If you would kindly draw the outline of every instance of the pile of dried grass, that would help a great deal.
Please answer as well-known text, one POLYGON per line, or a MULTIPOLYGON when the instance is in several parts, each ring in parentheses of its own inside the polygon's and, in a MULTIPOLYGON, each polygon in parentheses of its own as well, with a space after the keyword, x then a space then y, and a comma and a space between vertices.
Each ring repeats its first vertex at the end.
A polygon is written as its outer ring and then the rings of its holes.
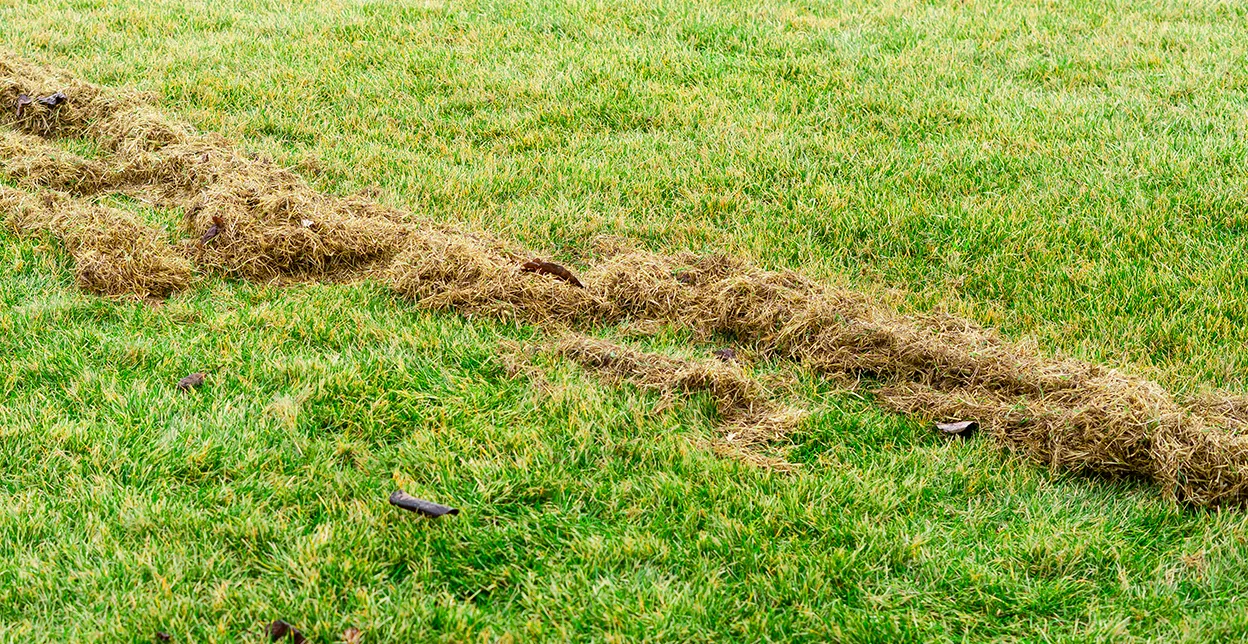
MULTIPOLYGON (((197 260, 209 270, 256 279, 376 274, 422 306, 545 324, 593 326, 629 321, 682 325, 703 336, 720 334, 749 345, 761 355, 795 360, 826 376, 849 376, 876 385, 882 405, 924 417, 976 419, 1008 446, 1051 466, 1101 474, 1143 476, 1159 482, 1168 494, 1202 504, 1248 502, 1248 452, 1234 422, 1179 405, 1158 385, 1092 364, 1044 357, 1032 347, 1007 341, 969 322, 946 316, 907 317, 851 291, 828 289, 795 273, 766 271, 733 258, 620 252, 582 274, 585 289, 519 268, 528 254, 488 238, 409 223, 405 215, 361 199, 340 199, 315 192, 295 174, 242 154, 220 138, 198 134, 132 96, 115 94, 11 59, 0 66, 0 122, 41 137, 86 136, 96 139, 111 155, 100 164, 35 152, 40 159, 20 157, 30 140, 5 138, 3 172, 20 180, 81 191, 105 189, 147 194, 187 209, 187 230, 197 238, 219 220, 218 235, 197 249, 197 260), (55 109, 34 105, 18 120, 11 109, 19 93, 35 94, 64 91, 69 101, 55 109)), ((84 248, 91 246, 62 224, 60 234, 84 248)), ((157 275, 178 273, 154 264, 157 275)))
POLYGON ((334 198, 314 191, 293 173, 258 162, 236 159, 233 172, 223 173, 208 185, 187 207, 187 228, 193 231, 207 230, 216 220, 224 223, 218 237, 204 245, 198 260, 201 264, 224 273, 254 279, 294 276, 328 278, 354 271, 366 271, 398 254, 412 227, 403 223, 401 214, 367 200, 334 198))
POLYGON ((145 224, 131 214, 115 209, 86 204, 54 191, 32 193, 0 185, 0 213, 4 213, 6 225, 18 233, 49 232, 60 240, 75 260, 77 282, 82 288, 106 296, 162 297, 187 286, 194 268, 164 237, 163 232, 145 224))
POLYGON ((523 255, 492 239, 453 231, 423 229, 412 232, 405 241, 405 248, 391 263, 384 277, 391 287, 424 307, 436 310, 450 310, 537 323, 592 323, 605 321, 614 317, 611 303, 592 291, 549 277, 522 272, 523 255))
POLYGON ((741 367, 714 360, 685 360, 659 354, 642 352, 607 341, 578 334, 566 334, 552 344, 553 352, 615 380, 622 380, 646 389, 660 392, 664 395, 706 393, 714 402, 723 424, 718 446, 737 457, 781 469, 792 469, 792 465, 780 459, 764 457, 758 449, 784 438, 802 418, 802 412, 777 406, 761 384, 746 373, 741 367))
POLYGON ((167 117, 151 105, 147 98, 139 94, 104 89, 49 68, 24 61, 10 52, 0 50, 0 103, 5 109, 0 112, 0 125, 42 137, 67 138, 93 138, 114 151, 129 152, 152 149, 197 137, 189 126, 167 117), (33 99, 53 95, 59 92, 69 99, 55 105, 47 105, 34 101, 18 110, 18 97, 24 95, 33 99))
POLYGON ((49 153, 50 146, 35 137, 6 132, 2 149, 4 174, 18 181, 68 190, 82 196, 110 189, 186 210, 187 231, 199 238, 217 221, 222 221, 217 238, 202 246, 196 258, 200 265, 227 274, 256 279, 283 277, 336 277, 352 271, 365 271, 397 254, 408 231, 403 214, 364 199, 336 199, 313 190, 296 174, 240 152, 219 136, 198 134, 186 124, 168 118, 135 95, 118 95, 11 57, 0 65, 0 123, 43 138, 82 137, 93 139, 108 153, 100 162, 84 160, 63 152, 49 153), (32 96, 60 91, 68 98, 59 106, 26 105, 20 118, 15 115, 18 95, 32 96))
POLYGON ((47 187, 76 194, 97 192, 110 183, 111 171, 105 164, 83 158, 49 143, 42 138, 0 128, 0 176, 26 185, 47 187))
POLYGON ((750 344, 762 354, 794 359, 823 374, 867 379, 878 386, 878 401, 894 410, 927 418, 979 420, 1000 442, 1050 466, 1087 473, 1140 476, 1157 481, 1169 495, 1201 505, 1248 502, 1248 440, 1231 432, 1232 423, 1190 411, 1157 384, 1094 364, 1044 357, 1032 346, 1011 342, 970 322, 943 315, 908 318, 852 292, 824 288, 794 274, 763 271, 721 258, 694 261, 648 256, 625 256, 608 264, 602 288, 633 315, 650 315, 683 322, 703 334, 725 334, 750 344))
POLYGON ((450 237, 403 257, 402 269, 389 275, 396 288, 422 303, 543 323, 611 323, 627 320, 651 320, 683 325, 704 336, 725 335, 747 344, 761 355, 797 360, 820 374, 866 380, 878 388, 878 401, 892 410, 928 418, 977 420, 1002 443, 1054 468, 1115 476, 1139 476, 1158 481, 1169 495, 1201 504, 1248 502, 1248 452, 1244 440, 1181 406, 1159 385, 1094 364, 1043 357, 1034 347, 1008 341, 965 320, 943 315, 908 318, 853 292, 827 289, 794 273, 765 271, 726 257, 661 256, 633 251, 611 258, 584 274, 585 290, 519 272, 515 258, 460 237, 450 237))

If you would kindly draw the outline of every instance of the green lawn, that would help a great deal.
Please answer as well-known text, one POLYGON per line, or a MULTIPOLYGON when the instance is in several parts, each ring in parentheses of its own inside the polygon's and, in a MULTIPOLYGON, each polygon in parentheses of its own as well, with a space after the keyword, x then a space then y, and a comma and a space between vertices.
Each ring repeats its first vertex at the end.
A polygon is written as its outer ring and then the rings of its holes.
MULTIPOLYGON (((1248 514, 1243 510, 1200 511, 1163 501, 1151 485, 1057 475, 980 440, 950 445, 916 422, 875 411, 869 401, 800 371, 788 402, 811 411, 787 451, 802 469, 787 475, 716 456, 705 444, 719 421, 702 396, 660 411, 659 396, 608 384, 558 358, 536 357, 549 385, 507 375, 500 342, 540 338, 538 329, 421 311, 378 284, 271 286, 204 278, 161 308, 98 299, 74 288, 71 260, 48 239, 0 234, 0 641, 151 641, 159 630, 182 642, 259 641, 262 624, 282 617, 325 643, 358 626, 367 641, 1248 641, 1248 514), (391 508, 385 498, 396 488, 462 508, 462 514, 432 522, 391 508), (171 385, 196 369, 211 372, 203 390, 182 396, 171 385)), ((0 45, 97 83, 148 90, 166 111, 300 170, 326 192, 376 191, 381 201, 540 248, 575 266, 597 235, 627 236, 656 251, 725 251, 871 293, 912 311, 942 307, 1059 352, 1141 373, 1182 394, 1248 385, 1248 9, 1238 2, 1099 1, 659 2, 240 2, 0 0, 0 45)), ((673 331, 634 345, 684 356, 705 355, 709 348, 673 331)), ((122 203, 175 230, 182 214, 122 203)), ((793 365, 765 362, 758 373, 791 373, 793 365)))

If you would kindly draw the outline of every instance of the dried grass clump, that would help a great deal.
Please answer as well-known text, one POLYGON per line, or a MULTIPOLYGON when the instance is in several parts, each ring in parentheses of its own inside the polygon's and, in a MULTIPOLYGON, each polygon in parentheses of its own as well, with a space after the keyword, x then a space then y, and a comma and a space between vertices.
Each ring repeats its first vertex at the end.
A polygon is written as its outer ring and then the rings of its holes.
POLYGON ((173 143, 187 141, 197 136, 189 126, 167 117, 149 104, 145 97, 139 94, 101 88, 50 68, 25 62, 10 52, 0 50, 0 125, 42 137, 85 137, 95 139, 111 150, 126 153, 156 149, 173 143), (51 95, 58 92, 64 94, 68 100, 51 108, 36 102, 25 106, 18 115, 18 97, 23 94, 33 98, 51 95))
POLYGON ((34 144, 37 139, 8 132, 2 153, 4 173, 15 180, 63 189, 79 194, 115 190, 161 204, 186 209, 188 233, 200 238, 219 220, 218 235, 197 249, 199 264, 223 273, 253 279, 288 277, 332 278, 368 269, 398 253, 407 231, 402 214, 367 200, 334 198, 314 191, 298 175, 243 154, 219 136, 197 134, 189 125, 170 119, 134 95, 116 95, 41 67, 14 60, 0 64, 0 109, 6 99, 14 106, 8 125, 43 137, 84 136, 97 141, 110 155, 104 163, 87 161, 34 144), (69 100, 55 109, 34 104, 26 106, 22 119, 14 119, 17 94, 33 95, 63 91, 69 100))
MULTIPOLYGON (((626 381, 642 388, 660 392, 664 395, 706 393, 711 397, 723 422, 720 439, 740 453, 752 452, 765 445, 783 439, 796 425, 803 415, 798 411, 777 406, 760 383, 749 376, 741 367, 713 360, 685 360, 659 354, 642 352, 610 342, 578 334, 566 334, 553 344, 553 352, 615 380, 626 381)), ((768 460, 770 465, 781 465, 782 461, 768 460)))
POLYGON ((38 137, 0 128, 0 177, 31 186, 47 187, 76 194, 97 192, 112 182, 112 170, 101 162, 86 159, 66 151, 38 137))
POLYGON ((1226 427, 1237 433, 1248 433, 1248 397, 1223 391, 1207 391, 1193 398, 1186 400, 1183 404, 1184 409, 1190 413, 1202 419, 1206 425, 1213 426, 1226 427))
POLYGON ((75 261, 77 281, 82 288, 106 296, 162 297, 187 286, 193 271, 192 264, 164 239, 163 233, 123 211, 84 203, 57 192, 43 191, 37 194, 0 186, 0 211, 9 227, 19 233, 48 232, 59 238, 75 261))
POLYGON ((233 171, 221 174, 188 205, 187 229, 201 235, 218 221, 223 222, 218 236, 201 246, 199 257, 200 264, 227 274, 256 279, 283 277, 334 277, 350 271, 368 270, 398 254, 412 227, 401 222, 402 214, 366 200, 333 198, 314 191, 293 173, 258 162, 233 158, 233 171))
POLYGON ((437 310, 454 309, 465 313, 488 315, 505 319, 517 319, 540 324, 599 323, 616 318, 616 312, 610 302, 588 289, 579 288, 549 276, 526 273, 521 270, 524 257, 493 240, 461 233, 423 229, 414 231, 406 238, 403 252, 394 259, 386 274, 386 280, 396 291, 424 307, 437 310))
MULTIPOLYGON (((996 333, 947 315, 903 316, 856 293, 825 288, 794 274, 764 271, 727 258, 667 257, 644 253, 623 253, 586 273, 587 294, 561 290, 555 298, 519 297, 530 277, 509 273, 499 257, 465 270, 464 263, 482 263, 478 253, 437 255, 436 263, 445 279, 429 281, 425 299, 448 297, 456 305, 470 304, 473 310, 490 312, 491 302, 505 307, 506 316, 534 320, 587 318, 599 323, 649 319, 682 324, 703 335, 727 334, 762 354, 793 359, 826 376, 851 376, 879 388, 879 401, 892 410, 930 418, 979 420, 1002 444, 1056 468, 1115 476, 1139 476, 1157 481, 1171 495, 1205 504, 1248 502, 1248 453, 1240 449, 1241 439, 1179 406, 1161 386, 1092 363, 1043 357, 1033 346, 1004 340, 996 333)), ((623 357, 619 363, 629 369, 637 365, 623 357)))
POLYGON ((1158 433, 1154 477, 1172 497, 1185 502, 1203 506, 1242 505, 1248 501, 1248 436, 1211 429, 1195 423, 1174 427, 1158 433))

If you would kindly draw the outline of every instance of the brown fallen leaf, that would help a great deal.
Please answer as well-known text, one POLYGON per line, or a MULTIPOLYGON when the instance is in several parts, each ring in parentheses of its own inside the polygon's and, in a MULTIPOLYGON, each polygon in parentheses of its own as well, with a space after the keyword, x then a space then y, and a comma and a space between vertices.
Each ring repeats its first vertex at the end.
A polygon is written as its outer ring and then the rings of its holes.
POLYGON ((197 372, 189 375, 180 380, 177 384, 177 389, 184 391, 188 391, 193 388, 201 386, 205 383, 206 374, 202 372, 197 372))
POLYGON ((556 263, 548 262, 539 259, 535 259, 524 263, 521 267, 522 272, 530 272, 541 274, 549 275, 566 282, 578 288, 584 288, 583 284, 566 268, 556 263))
POLYGON ((962 438, 969 438, 978 428, 978 423, 975 421, 960 421, 956 422, 937 422, 934 424, 936 429, 948 436, 962 438))
POLYGON ((162 631, 158 631, 154 634, 156 639, 161 642, 168 642, 172 640, 171 635, 162 631))
POLYGON ((360 644, 362 635, 361 631, 358 628, 350 627, 343 632, 341 639, 344 644, 360 644))
POLYGON ((449 514, 454 515, 459 514, 459 509, 416 498, 411 496, 400 490, 393 492, 389 498, 391 504, 403 509, 432 517, 438 517, 449 514))
POLYGON ((23 116, 25 108, 30 105, 33 101, 31 97, 25 94, 19 94, 17 101, 16 112, 16 118, 21 119, 23 116))
POLYGON ((63 103, 68 101, 68 97, 63 93, 58 91, 48 96, 35 99, 34 101, 50 108, 54 108, 63 103))
POLYGON ((275 642, 287 637, 296 644, 302 644, 307 641, 299 629, 283 620, 279 619, 266 626, 265 631, 271 641, 275 642))
POLYGON ((724 348, 713 352, 714 356, 724 362, 728 363, 736 361, 736 352, 731 348, 724 348))
POLYGON ((199 243, 202 246, 212 239, 219 235, 224 226, 223 220, 218 216, 214 215, 212 218, 213 223, 211 227, 202 235, 199 243))

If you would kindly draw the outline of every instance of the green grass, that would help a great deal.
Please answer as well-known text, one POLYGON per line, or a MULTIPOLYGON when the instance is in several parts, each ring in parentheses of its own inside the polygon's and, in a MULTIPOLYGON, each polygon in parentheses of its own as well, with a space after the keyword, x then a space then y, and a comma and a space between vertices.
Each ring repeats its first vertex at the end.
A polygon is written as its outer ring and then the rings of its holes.
MULTIPOLYGON (((0 636, 5 641, 148 641, 160 629, 183 641, 256 641, 261 624, 281 616, 323 642, 356 625, 369 640, 1248 641, 1248 515, 1239 509, 1208 513, 1165 503, 1149 485, 1055 475, 979 441, 957 446, 802 373, 792 401, 813 411, 791 446, 803 471, 787 476, 718 458, 700 446, 718 420, 701 397, 656 414, 657 397, 606 385, 560 361, 539 359, 554 387, 506 377, 497 343, 533 337, 536 330, 417 310, 378 285, 272 287, 205 278, 161 309, 102 301, 74 289, 71 262, 51 241, 0 234, 0 636), (432 523, 390 508, 384 497, 398 488, 464 508, 461 515, 432 523), (202 392, 178 396, 171 383, 198 368, 213 373, 202 392)), ((1058 351, 1144 373, 1178 392, 1248 388, 1248 40, 1242 37, 1248 10, 1236 2, 691 2, 233 2, 0 0, 0 44, 93 81, 148 90, 172 113, 300 169, 330 193, 378 188, 384 201, 450 221, 489 229, 574 263, 597 234, 627 235, 656 250, 723 250, 881 295, 910 310, 945 307, 1058 351)), ((663 335, 651 347, 685 353, 705 350, 663 335)), ((178 213, 144 211, 172 228, 178 213)))

